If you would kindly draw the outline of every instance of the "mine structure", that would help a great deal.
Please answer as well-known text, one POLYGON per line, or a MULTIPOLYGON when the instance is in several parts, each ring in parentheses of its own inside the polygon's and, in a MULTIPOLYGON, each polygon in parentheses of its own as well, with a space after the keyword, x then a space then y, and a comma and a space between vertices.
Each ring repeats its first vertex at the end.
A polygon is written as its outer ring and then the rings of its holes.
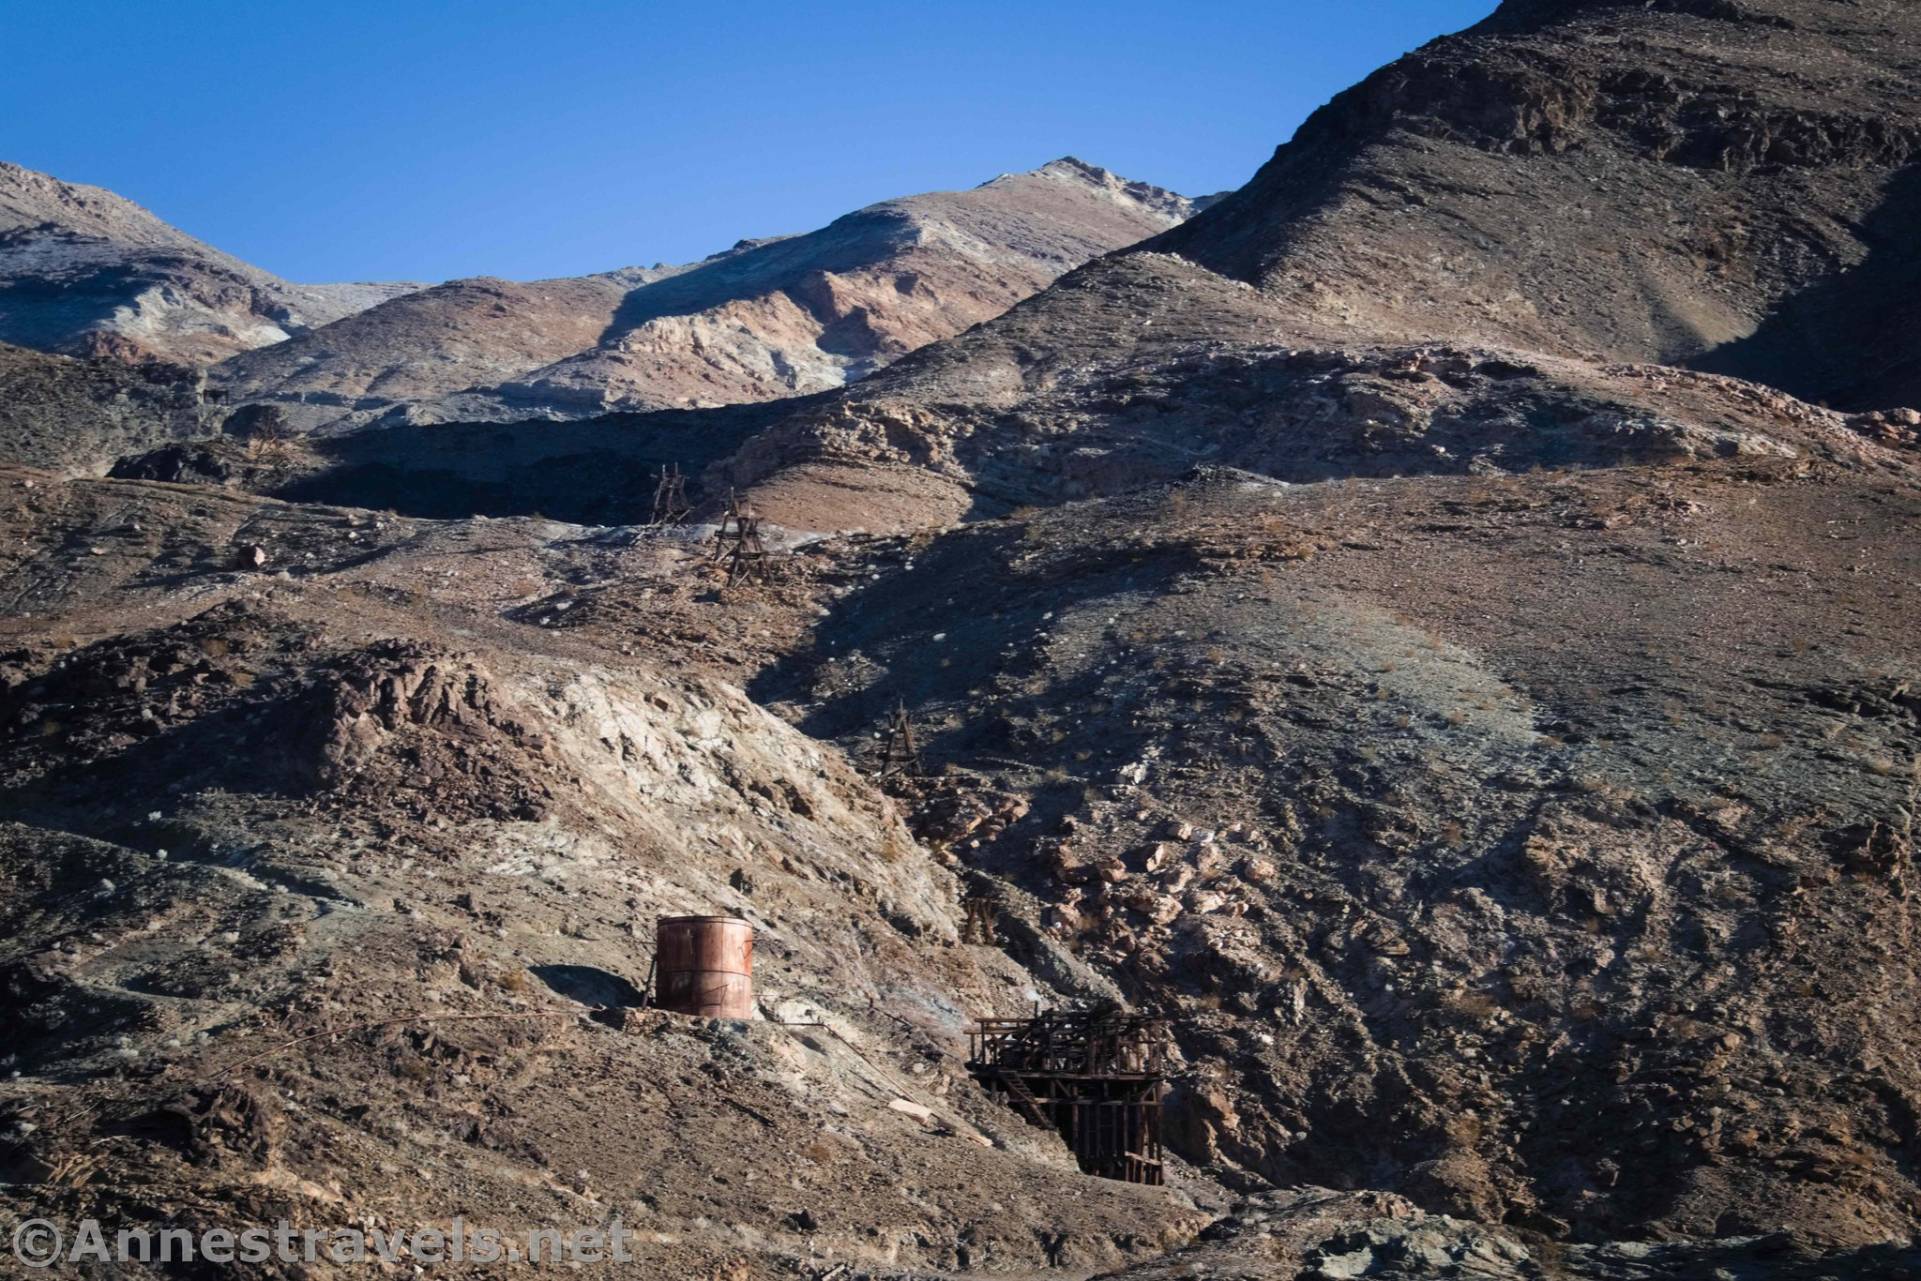
POLYGON ((961 933, 962 944, 986 945, 990 946, 998 944, 997 914, 995 900, 982 896, 971 896, 963 899, 964 921, 961 933))
POLYGON ((655 526, 670 526, 679 524, 691 513, 692 507, 687 497, 684 474, 677 463, 669 463, 661 469, 654 497, 649 524, 655 526))
POLYGON ((753 927, 742 918, 720 915, 662 917, 657 923, 655 957, 652 979, 652 1004, 661 1010, 710 1018, 745 1019, 753 1017, 755 1007, 752 982, 753 927))
POLYGON ((891 715, 889 723, 883 735, 876 772, 877 778, 901 777, 920 778, 926 774, 908 709, 903 701, 891 715))
POLYGON ((1168 1069, 1169 1032, 1166 1022, 1106 1005, 1092 1009, 1044 1012, 1029 1018, 981 1018, 970 1038, 969 1072, 984 1088, 1023 1115, 1033 1125, 1058 1129, 1087 1175, 1156 1186, 1165 1183, 1161 1138, 1161 1096, 1168 1069))
POLYGON ((727 574, 725 585, 729 587, 745 581, 767 582, 769 576, 766 551, 759 529, 759 517, 738 501, 737 496, 730 490, 727 506, 715 535, 714 559, 726 564, 727 574))

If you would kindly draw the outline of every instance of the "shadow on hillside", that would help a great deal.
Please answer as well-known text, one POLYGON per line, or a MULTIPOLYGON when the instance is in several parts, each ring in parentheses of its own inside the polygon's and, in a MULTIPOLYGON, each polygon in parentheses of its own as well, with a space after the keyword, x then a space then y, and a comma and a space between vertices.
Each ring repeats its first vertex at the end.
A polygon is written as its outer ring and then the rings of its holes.
POLYGON ((705 498, 700 474, 775 419, 814 399, 799 399, 711 409, 611 415, 577 422, 460 423, 375 429, 313 442, 322 466, 272 490, 270 496, 287 500, 374 509, 433 520, 472 516, 542 516, 574 523, 608 525, 642 523, 650 517, 659 468, 673 462, 688 476, 688 495, 697 505, 705 498))
POLYGON ((1911 165, 1890 179, 1881 204, 1855 231, 1870 252, 1860 264, 1830 276, 1784 300, 1752 336, 1720 345, 1687 363, 1696 369, 1748 379, 1777 387, 1802 399, 1852 410, 1921 405, 1921 353, 1912 340, 1921 319, 1921 252, 1914 248, 1913 229, 1921 218, 1921 165, 1911 165))

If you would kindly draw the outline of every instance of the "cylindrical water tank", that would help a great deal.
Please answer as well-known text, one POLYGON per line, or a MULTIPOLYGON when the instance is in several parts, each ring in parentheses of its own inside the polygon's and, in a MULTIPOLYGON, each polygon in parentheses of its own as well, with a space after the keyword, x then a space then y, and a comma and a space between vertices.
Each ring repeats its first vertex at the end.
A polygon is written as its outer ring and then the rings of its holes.
POLYGON ((659 1008, 678 1013, 717 1018, 744 1019, 753 1017, 752 966, 753 930, 746 921, 730 916, 685 916, 660 919, 657 926, 656 980, 655 1004, 659 1008))

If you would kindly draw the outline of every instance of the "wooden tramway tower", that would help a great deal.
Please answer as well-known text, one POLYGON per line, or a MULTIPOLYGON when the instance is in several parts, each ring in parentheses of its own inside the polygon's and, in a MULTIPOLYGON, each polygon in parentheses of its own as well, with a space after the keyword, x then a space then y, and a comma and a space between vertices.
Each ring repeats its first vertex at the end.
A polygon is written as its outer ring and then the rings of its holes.
POLYGON ((926 772, 919 750, 908 710, 902 701, 891 715, 879 752, 877 777, 883 779, 895 776, 922 778, 926 772))
POLYGON ((677 463, 669 463, 661 469, 654 497, 649 524, 655 526, 669 526, 679 524, 691 513, 692 507, 687 497, 684 474, 677 463))
POLYGON ((1168 1068, 1169 1035, 1165 1021, 1106 1007, 1082 1011, 1056 1011, 1023 1019, 982 1018, 971 1035, 969 1071, 986 1089, 1023 1114, 1034 1125, 1057 1129, 1073 1151, 1083 1172, 1100 1177, 1157 1186, 1165 1183, 1161 1137, 1161 1094, 1168 1068))
POLYGON ((996 904, 993 899, 982 896, 971 896, 963 899, 964 922, 961 933, 961 943, 992 946, 999 944, 996 904))
POLYGON ((726 586, 731 587, 741 582, 751 581, 766 582, 768 578, 767 554, 759 529, 759 517, 749 508, 740 503, 734 491, 730 490, 726 509, 715 536, 714 560, 723 562, 727 569, 726 586))

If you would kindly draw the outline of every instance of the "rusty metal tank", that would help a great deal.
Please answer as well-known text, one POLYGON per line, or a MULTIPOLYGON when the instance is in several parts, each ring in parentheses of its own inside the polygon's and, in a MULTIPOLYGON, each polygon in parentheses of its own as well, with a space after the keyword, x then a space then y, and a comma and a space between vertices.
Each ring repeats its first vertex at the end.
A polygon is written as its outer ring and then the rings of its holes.
POLYGON ((753 929, 745 920, 728 916, 684 916, 659 919, 657 929, 655 1004, 666 1011, 714 1018, 745 1019, 753 1017, 752 966, 753 929))

